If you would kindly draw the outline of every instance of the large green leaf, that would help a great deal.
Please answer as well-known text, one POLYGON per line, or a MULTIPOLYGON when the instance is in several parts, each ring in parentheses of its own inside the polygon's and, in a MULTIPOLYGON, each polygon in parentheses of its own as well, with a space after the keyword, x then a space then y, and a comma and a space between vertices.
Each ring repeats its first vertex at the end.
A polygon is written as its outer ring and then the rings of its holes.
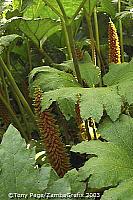
MULTIPOLYGON (((53 198, 57 200, 60 199, 66 200, 64 199, 69 198, 72 200, 76 199, 74 198, 81 199, 83 199, 83 197, 81 198, 79 198, 82 193, 83 196, 85 189, 86 186, 84 182, 80 182, 79 175, 78 171, 75 169, 68 171, 63 178, 56 181, 47 189, 48 191, 48 192, 52 193, 57 194, 57 198, 53 198), (74 197, 75 194, 75 198, 74 197), (77 194, 77 198, 76 196, 77 194)), ((51 200, 53 199, 51 198, 50 198, 51 200)))
POLYGON ((4 50, 8 49, 10 46, 10 48, 14 46, 12 45, 14 45, 17 40, 18 42, 18 39, 22 38, 20 36, 16 34, 11 34, 13 35, 8 35, 0 37, 0 54, 2 54, 4 50))
POLYGON ((132 59, 129 63, 117 64, 111 64, 109 68, 109 72, 104 76, 104 84, 109 85, 114 85, 119 83, 123 83, 125 81, 133 80, 133 61, 132 59))
MULTIPOLYGON (((122 188, 122 184, 119 183, 123 182, 125 184, 124 180, 128 181, 133 175, 133 141, 133 120, 130 116, 123 115, 115 122, 110 121, 112 120, 107 119, 100 125, 99 131, 102 137, 109 142, 93 141, 88 142, 86 141, 81 143, 77 145, 72 147, 72 151, 77 152, 91 154, 95 155, 97 157, 90 158, 85 164, 79 171, 80 176, 82 181, 89 178, 89 187, 91 188, 116 187, 112 191, 117 194, 117 199, 121 200, 126 199, 126 193, 124 197, 119 198, 118 193, 122 188)), ((133 185, 127 188, 128 182, 127 184, 125 190, 130 193, 130 196, 133 196, 133 185)), ((111 194, 111 189, 105 193, 105 197, 111 194)), ((102 199, 110 199, 108 198, 104 198, 104 194, 102 199)), ((129 180, 130 184, 132 182, 129 180)))
MULTIPOLYGON (((34 88, 37 87, 41 87, 42 91, 44 92, 42 100, 42 111, 48 108, 52 103, 52 102, 56 101, 67 120, 71 118, 71 117, 75 117, 75 105, 77 101, 77 96, 80 96, 80 107, 81 115, 83 119, 87 119, 92 116, 98 123, 102 117, 105 110, 107 114, 114 122, 118 118, 121 112, 121 106, 122 108, 127 101, 129 104, 133 104, 133 97, 132 90, 133 82, 132 77, 128 81, 124 79, 125 81, 118 83, 112 86, 95 88, 81 88, 80 86, 71 75, 62 71, 53 68, 47 67, 40 67, 35 69, 31 73, 29 81, 30 83, 31 93, 33 96, 34 88)), ((60 65, 62 69, 66 69, 66 66, 60 65)), ((67 69, 71 68, 71 62, 70 65, 67 65, 67 69)), ((83 76, 89 77, 88 74, 83 76)), ((81 71, 83 74, 82 70, 81 71)))
POLYGON ((33 2, 33 0, 27 0, 29 1, 25 0, 13 0, 12 3, 12 5, 14 10, 17 9, 21 12, 31 5, 33 2))
POLYGON ((61 199, 65 200, 66 199, 66 195, 71 193, 71 187, 69 181, 67 179, 61 178, 63 179, 60 179, 54 182, 47 190, 47 192, 51 194, 52 195, 48 196, 52 198, 47 198, 51 200, 54 198, 56 200, 61 199))
POLYGON ((34 88, 36 87, 40 87, 44 93, 50 90, 55 90, 59 88, 66 87, 79 87, 79 85, 72 75, 69 74, 47 66, 42 67, 34 68, 31 72, 29 77, 29 81, 31 90, 31 94, 35 93, 34 92, 34 88))
POLYGON ((50 18, 44 18, 46 19, 42 19, 26 20, 22 19, 19 25, 19 29, 29 38, 39 47, 40 46, 40 42, 43 38, 43 42, 50 36, 56 32, 60 29, 60 23, 54 20, 48 19, 50 18))
MULTIPOLYGON (((88 56, 88 52, 86 55, 88 58, 88 59, 84 60, 79 62, 79 66, 81 75, 81 78, 86 81, 87 85, 90 87, 92 87, 100 82, 100 69, 94 65, 92 61, 89 60, 89 55, 88 56)), ((74 61, 71 60, 67 61, 61 64, 60 65, 62 69, 67 70, 71 69, 74 73, 76 75, 74 67, 73 62, 74 61)))
MULTIPOLYGON (((19 8, 20 11, 23 11, 24 9, 24 16, 26 17, 35 18, 40 17, 42 18, 49 17, 53 19, 57 19, 58 17, 47 5, 47 1, 43 0, 34 0, 32 3, 32 0, 29 1, 29 2, 17 0, 14 0, 14 9, 19 8), (46 6, 45 4, 46 2, 46 6)), ((62 3, 66 13, 68 17, 72 17, 80 5, 83 1, 84 0, 72 0, 74 1, 68 0, 61 0, 61 4, 62 3)), ((52 1, 48 1, 52 6, 55 9, 60 13, 61 13, 61 11, 56 0, 50 0, 52 1)))
POLYGON ((110 65, 110 69, 108 73, 104 76, 104 84, 109 86, 116 85, 117 85, 118 91, 118 92, 122 98, 124 102, 129 102, 127 103, 132 104, 133 102, 133 95, 132 91, 133 83, 133 61, 132 59, 129 63, 117 64, 112 64, 110 65))
POLYGON ((133 86, 133 80, 129 81, 125 81, 122 83, 118 85, 118 91, 121 96, 123 100, 123 102, 128 102, 129 105, 133 103, 133 94, 132 90, 133 86))
POLYGON ((40 18, 45 18, 58 19, 59 17, 46 5, 45 4, 43 0, 38 0, 37 2, 37 0, 33 2, 32 5, 27 8, 24 13, 24 17, 30 18, 34 19, 39 17, 40 18))
POLYGON ((5 28, 7 28, 10 32, 14 32, 17 33, 18 31, 18 30, 25 34, 28 38, 32 40, 38 47, 44 43, 46 39, 55 33, 59 30, 61 29, 60 22, 49 18, 43 18, 45 19, 40 18, 34 19, 27 19, 19 17, 15 17, 10 19, 5 22, 5 28))
MULTIPOLYGON (((72 0, 74 1, 68 0, 61 0, 61 2, 63 6, 67 16, 70 17, 72 17, 75 13, 78 8, 83 1, 84 0, 72 0)), ((56 8, 57 11, 61 13, 61 11, 56 0, 51 0, 50 3, 54 8, 56 8)), ((45 3, 45 0, 44 1, 45 3)))
MULTIPOLYGON (((53 101, 57 101, 61 110, 65 116, 65 109, 66 109, 65 105, 60 107, 61 102, 65 99, 67 99, 67 100, 71 106, 73 110, 75 109, 74 104, 73 102, 77 103, 77 96, 80 95, 80 105, 81 115, 83 119, 88 119, 89 117, 93 117, 98 123, 101 118, 105 109, 107 113, 111 118, 111 119, 115 121, 119 116, 121 112, 121 108, 122 102, 121 97, 117 94, 117 90, 115 87, 101 88, 91 88, 67 87, 69 88, 64 88, 58 89, 53 91, 45 92, 42 99, 42 109, 43 111, 49 107, 53 101)), ((68 117, 68 113, 67 111, 67 115, 68 117)))
POLYGON ((0 179, 1 179, 0 184, 1 193, 0 194, 0 199, 8 200, 8 193, 28 194, 28 196, 30 192, 35 193, 41 193, 46 189, 52 174, 51 171, 52 171, 51 167, 47 167, 45 166, 41 168, 41 170, 35 168, 35 163, 34 156, 35 158, 35 153, 34 149, 26 149, 26 145, 24 139, 22 139, 19 132, 11 125, 10 125, 8 129, 4 135, 2 142, 0 146, 0 157, 1 163, 0 168, 1 166, 0 179))
POLYGON ((84 182, 80 182, 80 179, 78 171, 75 169, 73 169, 69 171, 65 174, 64 179, 68 180, 71 186, 71 193, 75 194, 79 192, 80 194, 84 194, 85 188, 86 186, 84 182))
POLYGON ((116 200, 132 200, 133 198, 133 178, 129 179, 125 181, 124 181, 117 186, 119 187, 109 189, 107 192, 106 190, 104 194, 101 199, 102 200, 107 200, 111 199, 116 200))

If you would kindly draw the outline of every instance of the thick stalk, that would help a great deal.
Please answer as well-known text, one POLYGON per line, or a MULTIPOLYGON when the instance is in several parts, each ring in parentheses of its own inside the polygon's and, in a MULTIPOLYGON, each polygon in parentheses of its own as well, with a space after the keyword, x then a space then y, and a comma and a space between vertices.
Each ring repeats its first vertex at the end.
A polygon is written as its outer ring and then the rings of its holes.
POLYGON ((66 25, 64 20, 62 20, 62 28, 64 32, 66 45, 67 47, 68 55, 68 59, 71 60, 72 60, 71 46, 69 40, 69 38, 66 25))
POLYGON ((68 33, 69 41, 69 42, 71 49, 73 60, 75 70, 77 79, 80 84, 82 85, 82 81, 80 71, 78 62, 75 50, 75 46, 73 38, 73 33, 71 23, 70 25, 69 20, 67 16, 63 6, 60 0, 56 0, 59 6, 63 16, 66 27, 67 33, 68 33))
MULTIPOLYGON (((94 11, 94 18, 95 32, 96 42, 97 48, 100 54, 100 47, 99 34, 98 22, 97 15, 97 10, 95 6, 94 11)), ((101 69, 101 65, 100 60, 98 55, 97 60, 98 65, 101 69)))
POLYGON ((7 66, 10 71, 12 67, 11 68, 10 57, 10 50, 8 49, 6 54, 7 56, 7 66))
POLYGON ((43 48, 37 46, 37 47, 39 51, 42 55, 43 57, 44 55, 44 59, 45 58, 48 65, 51 66, 53 65, 51 64, 55 63, 53 61, 48 55, 43 48))
POLYGON ((13 93, 17 103, 22 117, 26 130, 27 134, 28 132, 28 137, 30 140, 31 136, 31 132, 30 134, 28 123, 26 119, 24 109, 22 105, 20 100, 14 91, 14 88, 12 88, 12 91, 13 93))
POLYGON ((0 97, 0 98, 3 104, 4 104, 8 111, 15 125, 16 125, 20 132, 22 136, 22 138, 23 136, 26 141, 28 144, 28 140, 27 136, 23 130, 23 129, 20 123, 17 118, 12 109, 8 103, 1 94, 0 97))
POLYGON ((69 38, 70 46, 71 44, 71 49, 73 60, 75 70, 77 79, 80 84, 82 85, 83 84, 82 81, 80 72, 79 65, 76 54, 75 50, 75 46, 74 42, 72 28, 70 23, 68 26, 67 24, 67 29, 69 38))
POLYGON ((64 20, 67 21, 67 16, 65 10, 61 1, 60 0, 56 0, 56 2, 57 2, 60 9, 62 13, 64 20))
MULTIPOLYGON (((68 59, 72 60, 70 59, 72 59, 71 48, 69 43, 69 39, 67 31, 66 26, 64 19, 64 16, 60 14, 61 13, 57 11, 59 10, 54 9, 56 8, 52 6, 47 0, 42 0, 47 3, 47 4, 52 10, 52 11, 60 17, 61 21, 62 28, 64 32, 66 44, 68 52, 68 59)), ((62 9, 63 14, 64 12, 65 18, 66 16, 65 12, 63 8, 63 7, 60 2, 56 2, 59 3, 59 4, 62 9)), ((44 55, 44 52, 41 53, 44 55)), ((51 65, 53 63, 52 61, 51 65)), ((46 54, 45 55, 46 57, 46 54)))
POLYGON ((0 75, 2 83, 2 85, 4 92, 5 97, 8 103, 10 104, 9 96, 6 82, 3 69, 0 67, 0 75))
MULTIPOLYGON (((121 55, 121 61, 124 62, 124 54, 123 41, 123 36, 122 23, 121 19, 119 19, 119 25, 120 37, 120 41, 121 55)), ((122 12, 121 11, 121 0, 118 0, 118 13, 122 12)))
POLYGON ((32 69, 32 67, 31 54, 30 49, 29 40, 30 39, 26 38, 27 52, 28 59, 29 63, 29 73, 32 69))
MULTIPOLYGON (((78 61, 76 55, 74 42, 73 37, 72 29, 71 24, 70 24, 66 14, 63 6, 60 0, 56 0, 56 2, 57 2, 60 9, 62 13, 62 15, 49 3, 46 1, 48 0, 44 0, 45 3, 48 3, 47 5, 56 13, 65 24, 67 33, 68 35, 69 43, 71 48, 72 58, 73 56, 73 61, 74 65, 77 78, 79 83, 82 85, 82 81, 80 72, 79 67, 78 61)), ((51 65, 53 64, 52 62, 51 65)))
POLYGON ((96 43, 94 43, 96 52, 100 60, 101 66, 101 74, 102 76, 105 75, 106 72, 105 65, 102 58, 101 53, 100 53, 98 48, 97 47, 96 43))
POLYGON ((91 20, 91 16, 89 15, 88 14, 85 8, 84 10, 86 19, 89 33, 89 35, 91 42, 92 58, 93 63, 95 64, 95 50, 94 39, 92 25, 91 20))
POLYGON ((11 73, 8 69, 3 60, 1 56, 0 57, 0 64, 3 70, 8 78, 8 79, 10 83, 14 89, 14 90, 16 93, 16 94, 19 98, 23 105, 25 109, 26 111, 27 109, 27 111, 33 120, 34 122, 35 118, 34 120, 34 115, 29 105, 25 99, 23 95, 19 89, 11 73))

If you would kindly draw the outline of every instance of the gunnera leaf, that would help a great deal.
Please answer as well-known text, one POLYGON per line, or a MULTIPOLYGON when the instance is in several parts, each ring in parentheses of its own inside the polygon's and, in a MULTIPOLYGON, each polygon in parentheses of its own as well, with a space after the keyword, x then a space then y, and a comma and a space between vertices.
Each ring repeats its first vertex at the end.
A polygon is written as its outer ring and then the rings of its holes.
POLYGON ((43 67, 39 67, 32 70, 29 77, 29 81, 31 94, 33 97, 35 87, 40 87, 43 92, 46 92, 50 90, 55 90, 64 87, 81 87, 72 75, 47 66, 41 66, 43 67))
MULTIPOLYGON (((92 61, 90 60, 89 59, 89 54, 86 54, 85 56, 87 55, 88 59, 81 61, 79 61, 79 69, 80 67, 81 78, 87 83, 88 87, 92 87, 97 84, 99 84, 100 80, 100 69, 94 65, 92 61)), ((68 61, 63 62, 65 63, 60 64, 61 69, 63 69, 67 71, 72 70, 75 76, 76 76, 76 71, 75 73, 74 65, 72 60, 68 60, 68 61)))
POLYGON ((68 88, 64 88, 58 89, 53 91, 45 92, 42 97, 42 112, 46 109, 55 101, 58 103, 61 110, 65 117, 68 119, 69 116, 72 116, 72 112, 69 112, 69 108, 65 116, 65 112, 66 108, 64 104, 60 102, 64 102, 64 99, 67 99, 67 104, 68 106, 68 101, 71 106, 71 110, 75 110, 75 105, 78 99, 77 97, 79 94, 80 98, 80 106, 81 116, 83 119, 87 119, 90 117, 94 118, 96 122, 99 122, 102 116, 103 116, 103 112, 105 109, 108 115, 109 115, 111 119, 115 121, 119 116, 121 112, 121 106, 123 103, 120 96, 118 95, 117 90, 115 87, 101 88, 90 88, 70 87, 66 87, 68 88))
POLYGON ((126 81, 132 81, 133 79, 133 61, 132 59, 129 63, 115 64, 110 64, 109 68, 109 72, 104 76, 104 84, 109 86, 114 85, 125 82, 126 81))
POLYGON ((15 42, 19 40, 17 39, 20 39, 22 37, 16 34, 10 34, 12 35, 8 35, 0 37, 0 54, 2 54, 4 50, 10 47, 12 47, 15 42))
MULTIPOLYGON (((30 193, 41 193, 46 189, 52 174, 52 168, 48 166, 43 166, 40 170, 36 168, 35 167, 35 150, 33 149, 26 149, 26 145, 24 139, 22 139, 19 132, 11 125, 10 125, 8 129, 4 135, 2 142, 0 145, 0 156, 1 160, 0 167, 1 168, 0 175, 0 180, 1 178, 0 185, 0 199, 8 200, 8 194, 10 193, 27 194, 27 199, 30 199, 30 193)), ((58 177, 59 176, 55 175, 57 176, 57 181, 58 177)))
POLYGON ((124 181, 117 186, 116 188, 112 188, 104 192, 104 194, 101 199, 102 200, 110 200, 108 199, 113 200, 129 200, 133 199, 133 178, 132 178, 130 179, 129 179, 125 181, 124 181))
MULTIPOLYGON (((127 194, 131 197, 133 197, 133 183, 128 189, 128 184, 132 182, 131 178, 133 178, 133 141, 133 118, 126 115, 122 115, 116 122, 112 122, 110 119, 106 119, 101 125, 99 129, 99 132, 103 138, 109 142, 93 141, 88 142, 86 141, 81 143, 77 145, 72 147, 72 151, 77 152, 91 154, 94 156, 88 160, 85 164, 79 171, 81 181, 85 180, 89 177, 89 188, 96 188, 100 189, 101 188, 114 187, 114 188, 105 192, 105 198, 104 197, 104 193, 102 199, 113 199, 121 200, 125 199, 127 194), (108 198, 106 197, 111 197, 112 191, 116 194, 116 197, 108 198), (126 192, 123 199, 122 192, 125 190, 126 192), (120 190, 125 186, 124 190, 120 190)), ((132 198, 126 198, 128 199, 132 199, 132 198)))

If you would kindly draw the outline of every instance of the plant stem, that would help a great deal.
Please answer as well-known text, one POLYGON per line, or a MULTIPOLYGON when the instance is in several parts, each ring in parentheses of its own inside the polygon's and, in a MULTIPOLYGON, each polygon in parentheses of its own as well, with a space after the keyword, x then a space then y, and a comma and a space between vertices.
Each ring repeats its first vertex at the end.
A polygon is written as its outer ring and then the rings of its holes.
POLYGON ((71 60, 72 60, 71 46, 70 45, 69 38, 66 25, 64 20, 62 20, 62 24, 61 22, 62 26, 62 28, 64 32, 66 44, 68 53, 68 59, 71 60))
MULTIPOLYGON (((66 26, 63 16, 59 13, 61 12, 57 12, 59 11, 55 9, 47 0, 42 0, 47 3, 47 4, 52 10, 52 11, 60 17, 61 21, 62 28, 64 32, 65 36, 66 44, 68 52, 68 59, 72 59, 71 50, 70 44, 69 43, 69 39, 66 26)), ((64 10, 62 7, 62 11, 64 12, 65 18, 66 16, 66 15, 64 10)), ((59 3, 60 4, 60 2, 56 2, 59 3)), ((59 6, 63 7, 62 6, 62 5, 59 6)), ((44 52, 41 53, 44 54, 44 52)), ((52 61, 51 65, 53 63, 52 61)))
POLYGON ((0 69, 0 75, 2 83, 2 87, 4 91, 4 95, 8 103, 10 104, 8 91, 6 82, 3 69, 1 67, 0 69))
POLYGON ((56 0, 56 1, 58 4, 63 15, 64 21, 66 26, 66 30, 68 34, 70 47, 71 47, 71 51, 73 59, 74 66, 76 74, 77 79, 80 84, 82 85, 82 81, 80 71, 78 62, 75 50, 75 46, 73 38, 73 33, 71 23, 69 23, 69 21, 63 6, 60 0, 56 0))
POLYGON ((72 28, 70 23, 68 26, 67 24, 67 29, 69 38, 69 42, 70 42, 71 49, 73 60, 75 70, 77 79, 80 84, 83 85, 81 76, 80 72, 79 65, 76 54, 75 50, 75 46, 74 42, 72 28))
POLYGON ((105 75, 106 72, 105 65, 102 58, 101 53, 100 53, 98 48, 97 47, 96 43, 94 43, 96 52, 99 58, 101 65, 101 74, 102 76, 105 75))
MULTIPOLYGON (((100 54, 100 47, 99 34, 98 22, 97 17, 97 10, 95 6, 94 11, 94 18, 95 30, 96 42, 97 48, 100 54)), ((100 60, 98 55, 97 60, 98 58, 97 62, 99 67, 101 68, 101 65, 100 60)))
POLYGON ((30 139, 31 138, 31 134, 28 127, 29 127, 27 121, 25 117, 24 109, 22 105, 20 100, 14 91, 14 88, 12 88, 12 91, 17 102, 18 106, 20 110, 20 112, 22 116, 25 127, 28 134, 28 138, 30 139))
POLYGON ((48 65, 51 66, 52 66, 53 62, 54 63, 47 53, 46 53, 44 49, 40 47, 37 47, 39 51, 44 57, 45 58, 48 65))
POLYGON ((92 25, 91 20, 91 16, 89 15, 88 14, 85 8, 84 9, 85 15, 88 27, 90 40, 91 40, 91 44, 92 56, 92 60, 95 65, 95 50, 94 39, 92 25))
POLYGON ((61 1, 60 0, 56 0, 56 2, 57 2, 60 9, 62 13, 63 17, 65 21, 66 22, 68 18, 67 17, 65 10, 61 1))
POLYGON ((29 73, 32 69, 32 67, 31 54, 30 49, 29 40, 30 39, 26 38, 27 49, 27 53, 29 64, 29 73))
POLYGON ((20 100, 22 103, 25 109, 26 111, 27 109, 27 111, 33 120, 34 122, 35 118, 34 120, 34 115, 29 105, 25 99, 23 95, 19 89, 11 73, 8 69, 3 60, 1 56, 0 57, 0 64, 3 69, 3 70, 7 76, 10 83, 14 89, 14 90, 16 93, 16 94, 20 99, 20 100))
MULTIPOLYGON (((119 26, 120 36, 120 40, 121 54, 121 59, 123 63, 124 61, 124 54, 123 41, 123 36, 122 23, 121 19, 119 19, 119 26)), ((121 11, 121 0, 118 0, 118 13, 122 12, 121 11)))
POLYGON ((0 97, 0 98, 3 104, 4 104, 8 111, 12 119, 19 130, 21 135, 22 135, 22 138, 23 136, 26 141, 28 144, 28 138, 24 131, 23 130, 23 129, 20 123, 17 118, 12 109, 8 103, 1 94, 0 97))
POLYGON ((7 53, 7 66, 10 71, 12 67, 11 68, 10 57, 10 50, 8 48, 7 53))
MULTIPOLYGON (((49 2, 48 5, 60 18, 64 24, 65 26, 65 30, 67 34, 67 44, 69 40, 69 50, 68 50, 69 52, 71 47, 71 51, 73 59, 74 66, 78 82, 82 85, 82 81, 78 62, 76 55, 75 48, 75 46, 73 38, 73 34, 71 24, 70 24, 67 16, 63 6, 60 0, 56 0, 56 2, 57 2, 60 9, 62 13, 62 15, 54 8, 53 7, 49 2)), ((47 0, 43 0, 46 2, 47 4, 47 0)), ((53 64, 52 62, 51 65, 53 64)))

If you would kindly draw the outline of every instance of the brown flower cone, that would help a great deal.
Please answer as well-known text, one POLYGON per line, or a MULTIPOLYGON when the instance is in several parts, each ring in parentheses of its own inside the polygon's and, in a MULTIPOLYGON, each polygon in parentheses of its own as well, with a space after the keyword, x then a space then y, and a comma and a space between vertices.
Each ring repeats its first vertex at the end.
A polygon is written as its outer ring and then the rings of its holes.
POLYGON ((115 26, 111 20, 110 20, 108 28, 108 34, 109 50, 109 63, 114 63, 119 64, 121 63, 120 48, 119 43, 119 39, 117 34, 117 30, 116 30, 115 26))
POLYGON ((37 89, 35 92, 35 98, 34 102, 35 112, 38 119, 37 123, 40 130, 40 132, 44 146, 45 146, 46 152, 48 156, 49 161, 51 165, 55 170, 60 177, 63 177, 66 172, 70 169, 70 164, 68 156, 65 150, 65 147, 61 140, 59 130, 58 124, 57 126, 56 121, 49 109, 43 112, 41 112, 41 105, 40 107, 41 99, 41 94, 42 94, 40 89, 37 89))

